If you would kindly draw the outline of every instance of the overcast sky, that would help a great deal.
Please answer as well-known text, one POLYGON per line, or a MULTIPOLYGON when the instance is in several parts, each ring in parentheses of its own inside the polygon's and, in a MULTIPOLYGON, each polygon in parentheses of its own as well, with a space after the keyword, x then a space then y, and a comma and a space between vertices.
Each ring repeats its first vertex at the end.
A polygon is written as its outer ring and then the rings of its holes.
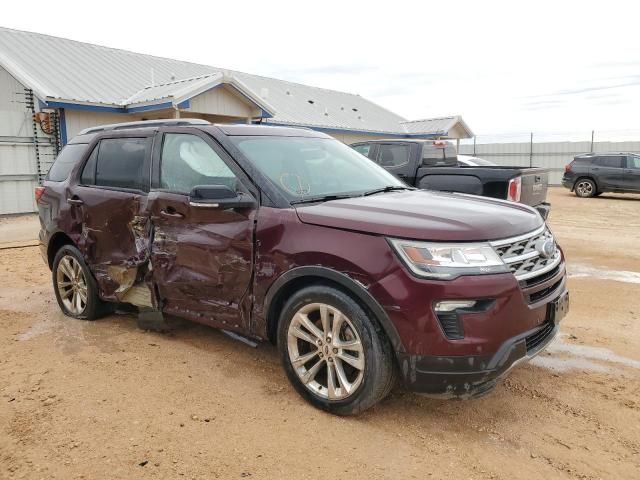
POLYGON ((312 1, 247 1, 226 2, 204 1, 142 2, 111 0, 107 2, 69 1, 56 2, 32 0, 27 4, 6 1, 1 7, 0 25, 140 52, 244 71, 359 94, 409 119, 461 114, 476 133, 527 132, 565 132, 599 130, 640 129, 640 9, 638 1, 527 1, 386 2, 312 1))

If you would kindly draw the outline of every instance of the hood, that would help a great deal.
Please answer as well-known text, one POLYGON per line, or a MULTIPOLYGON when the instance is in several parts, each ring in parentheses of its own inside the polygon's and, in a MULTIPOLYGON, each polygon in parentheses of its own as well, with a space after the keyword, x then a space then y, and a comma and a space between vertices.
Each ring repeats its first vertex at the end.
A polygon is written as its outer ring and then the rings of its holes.
POLYGON ((520 235, 534 230, 543 224, 543 220, 535 210, 524 205, 490 198, 459 194, 417 190, 376 194, 366 197, 358 197, 329 201, 320 204, 295 207, 298 217, 304 223, 408 239, 442 241, 477 241, 502 239, 520 235))

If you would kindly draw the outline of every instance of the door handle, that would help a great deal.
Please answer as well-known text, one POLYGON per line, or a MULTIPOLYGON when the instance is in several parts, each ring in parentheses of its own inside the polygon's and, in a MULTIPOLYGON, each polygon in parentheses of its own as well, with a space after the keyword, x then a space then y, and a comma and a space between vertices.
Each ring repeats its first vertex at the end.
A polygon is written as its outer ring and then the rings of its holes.
POLYGON ((67 203, 71 204, 72 205, 82 205, 85 203, 77 196, 75 195, 70 198, 67 198, 67 203))
POLYGON ((180 213, 175 210, 175 208, 169 206, 164 209, 161 210, 160 213, 163 216, 171 218, 184 218, 184 214, 180 213))

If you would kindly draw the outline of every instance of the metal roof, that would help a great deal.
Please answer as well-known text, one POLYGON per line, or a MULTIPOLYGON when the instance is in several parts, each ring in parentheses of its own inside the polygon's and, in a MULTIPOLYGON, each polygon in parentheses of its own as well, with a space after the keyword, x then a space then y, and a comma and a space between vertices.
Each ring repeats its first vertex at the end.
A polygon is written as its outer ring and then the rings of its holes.
POLYGON ((222 84, 231 85, 267 113, 269 123, 349 131, 391 134, 405 136, 441 134, 434 126, 441 119, 412 122, 358 95, 203 65, 137 53, 35 33, 15 30, 0 27, 0 64, 20 82, 32 90, 44 102, 61 102, 127 108, 169 101, 174 105, 222 84))
POLYGON ((400 122, 408 134, 421 133, 426 132, 434 135, 447 136, 454 127, 458 125, 465 131, 468 137, 472 137, 473 133, 459 115, 457 116, 451 116, 435 118, 400 122))

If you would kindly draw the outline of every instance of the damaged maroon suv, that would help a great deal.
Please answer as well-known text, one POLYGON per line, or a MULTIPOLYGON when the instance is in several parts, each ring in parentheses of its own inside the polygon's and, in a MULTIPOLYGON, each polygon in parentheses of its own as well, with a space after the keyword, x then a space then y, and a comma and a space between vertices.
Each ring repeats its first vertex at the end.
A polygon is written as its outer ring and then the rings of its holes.
POLYGON ((342 415, 359 413, 385 397, 399 375, 407 390, 442 397, 472 398, 489 391, 512 366, 539 353, 553 338, 569 305, 563 254, 539 214, 529 207, 493 199, 413 189, 347 146, 329 136, 306 129, 249 125, 213 125, 200 121, 178 120, 111 125, 84 130, 65 147, 36 194, 40 213, 42 254, 52 271, 54 290, 60 307, 67 316, 92 320, 110 311, 116 303, 134 305, 141 318, 150 315, 159 318, 180 317, 251 338, 276 343, 286 372, 295 389, 315 406, 342 415))

